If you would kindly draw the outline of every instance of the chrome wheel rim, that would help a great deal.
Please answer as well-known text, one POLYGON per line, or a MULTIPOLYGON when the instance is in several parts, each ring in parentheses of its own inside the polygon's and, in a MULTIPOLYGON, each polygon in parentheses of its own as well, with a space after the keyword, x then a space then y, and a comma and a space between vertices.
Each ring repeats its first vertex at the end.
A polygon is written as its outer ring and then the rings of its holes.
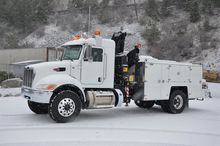
POLYGON ((178 95, 176 97, 175 95, 173 102, 174 108, 179 110, 180 109, 182 108, 183 104, 183 100, 182 96, 178 95))
POLYGON ((70 98, 65 98, 61 100, 58 105, 58 111, 60 115, 64 117, 68 117, 72 115, 74 113, 75 109, 75 105, 74 101, 70 98))

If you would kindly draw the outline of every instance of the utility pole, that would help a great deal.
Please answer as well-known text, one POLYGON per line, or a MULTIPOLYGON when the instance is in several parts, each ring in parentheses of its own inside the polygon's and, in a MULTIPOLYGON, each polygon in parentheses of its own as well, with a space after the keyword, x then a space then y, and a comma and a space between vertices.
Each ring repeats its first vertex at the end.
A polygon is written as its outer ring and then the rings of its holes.
POLYGON ((88 35, 90 31, 90 27, 91 15, 91 6, 89 6, 89 12, 88 25, 88 35))
POLYGON ((137 20, 138 22, 138 16, 137 5, 136 0, 134 0, 135 12, 137 20))

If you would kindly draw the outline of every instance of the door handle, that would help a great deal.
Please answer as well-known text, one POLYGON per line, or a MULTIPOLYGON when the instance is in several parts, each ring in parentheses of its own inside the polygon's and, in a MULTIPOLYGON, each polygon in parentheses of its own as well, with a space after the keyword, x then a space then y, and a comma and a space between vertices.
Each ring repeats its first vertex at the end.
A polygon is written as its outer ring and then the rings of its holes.
POLYGON ((101 77, 98 77, 98 82, 101 82, 101 77))

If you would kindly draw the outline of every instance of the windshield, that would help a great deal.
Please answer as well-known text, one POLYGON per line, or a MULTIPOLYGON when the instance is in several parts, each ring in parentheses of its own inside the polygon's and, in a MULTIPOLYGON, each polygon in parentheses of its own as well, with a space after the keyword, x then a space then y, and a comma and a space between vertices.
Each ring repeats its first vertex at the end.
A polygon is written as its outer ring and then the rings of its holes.
POLYGON ((69 45, 67 46, 62 46, 64 49, 64 53, 62 59, 63 60, 78 60, 80 56, 82 48, 82 46, 80 45, 69 45))

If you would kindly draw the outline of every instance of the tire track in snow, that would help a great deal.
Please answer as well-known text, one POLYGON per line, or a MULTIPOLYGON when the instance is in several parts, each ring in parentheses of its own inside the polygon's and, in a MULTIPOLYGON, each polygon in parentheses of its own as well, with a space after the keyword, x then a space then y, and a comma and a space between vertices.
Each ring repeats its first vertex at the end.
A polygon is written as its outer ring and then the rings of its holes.
POLYGON ((49 126, 51 125, 43 126, 36 126, 30 125, 20 126, 12 125, 14 126, 4 127, 0 127, 0 131, 4 131, 27 130, 32 130, 34 129, 39 130, 43 129, 41 130, 58 130, 62 129, 67 130, 74 130, 72 129, 81 130, 94 130, 107 131, 105 130, 112 131, 125 131, 148 132, 165 133, 182 134, 198 135, 205 136, 209 136, 220 137, 220 133, 216 133, 202 132, 191 131, 175 130, 156 129, 144 128, 129 128, 111 127, 92 127, 72 126, 71 125, 65 126, 49 126), (28 126, 30 127, 27 127, 28 126))
POLYGON ((191 145, 179 144, 164 143, 156 142, 138 141, 122 141, 118 140, 112 141, 103 140, 99 141, 94 140, 91 140, 87 141, 49 141, 33 142, 29 142, 11 143, 4 143, 0 144, 0 146, 27 146, 48 146, 71 146, 75 145, 80 146, 132 146, 136 145, 141 146, 189 146, 191 145))

